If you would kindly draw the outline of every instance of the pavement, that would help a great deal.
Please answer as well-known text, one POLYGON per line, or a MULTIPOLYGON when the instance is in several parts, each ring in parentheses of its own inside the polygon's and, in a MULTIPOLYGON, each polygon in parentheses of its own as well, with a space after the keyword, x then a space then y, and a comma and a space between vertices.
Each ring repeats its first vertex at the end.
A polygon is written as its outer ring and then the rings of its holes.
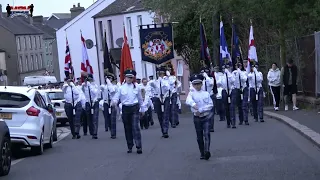
POLYGON ((89 136, 83 136, 78 140, 73 140, 70 135, 54 145, 52 149, 46 150, 42 156, 30 156, 13 166, 9 175, 0 179, 5 180, 85 180, 89 179, 96 180, 210 180, 303 180, 320 180, 320 152, 319 148, 288 126, 275 119, 266 117, 264 123, 257 123, 250 119, 250 126, 240 126, 236 129, 226 129, 226 122, 216 121, 215 133, 211 133, 211 148, 212 158, 208 161, 200 160, 192 118, 192 114, 181 114, 179 128, 169 130, 170 139, 162 139, 158 123, 147 130, 142 130, 143 154, 139 155, 135 153, 127 154, 123 126, 119 121, 117 127, 118 138, 114 140, 110 138, 109 132, 103 132, 103 118, 100 116, 99 139, 94 140, 89 136))

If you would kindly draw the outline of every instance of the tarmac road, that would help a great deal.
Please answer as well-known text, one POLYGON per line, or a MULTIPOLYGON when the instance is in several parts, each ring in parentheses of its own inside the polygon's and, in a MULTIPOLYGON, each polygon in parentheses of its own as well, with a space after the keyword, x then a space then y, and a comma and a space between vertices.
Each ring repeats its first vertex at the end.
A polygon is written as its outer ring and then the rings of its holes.
POLYGON ((118 138, 114 140, 110 138, 109 132, 104 132, 104 126, 102 116, 100 120, 99 139, 94 141, 90 136, 83 136, 78 140, 72 140, 70 136, 55 144, 53 149, 48 149, 43 155, 29 157, 13 166, 9 175, 0 179, 8 180, 85 180, 89 179, 94 180, 214 180, 320 180, 320 150, 299 134, 285 125, 273 119, 266 119, 265 123, 250 122, 250 126, 240 126, 236 129, 226 129, 226 122, 216 122, 216 132, 212 133, 211 147, 212 157, 209 161, 200 160, 191 114, 183 114, 180 118, 180 125, 175 129, 170 129, 170 139, 162 139, 158 124, 147 130, 142 130, 143 146, 143 154, 139 155, 135 153, 127 154, 122 122, 118 122, 118 138))

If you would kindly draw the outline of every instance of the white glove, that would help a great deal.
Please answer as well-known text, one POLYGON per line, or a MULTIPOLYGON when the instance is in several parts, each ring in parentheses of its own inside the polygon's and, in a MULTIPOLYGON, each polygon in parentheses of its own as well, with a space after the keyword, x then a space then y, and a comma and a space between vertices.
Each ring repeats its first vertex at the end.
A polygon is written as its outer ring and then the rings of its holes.
POLYGON ((258 72, 257 71, 256 67, 253 68, 254 72, 258 72))
POLYGON ((169 76, 170 76, 170 72, 168 71, 166 71, 166 75, 169 76))
POLYGON ((206 72, 204 72, 203 75, 205 78, 208 78, 208 76, 206 72))
POLYGON ((225 72, 225 73, 229 73, 228 69, 226 67, 225 72))
POLYGON ((110 79, 107 78, 106 81, 109 86, 111 83, 110 79))

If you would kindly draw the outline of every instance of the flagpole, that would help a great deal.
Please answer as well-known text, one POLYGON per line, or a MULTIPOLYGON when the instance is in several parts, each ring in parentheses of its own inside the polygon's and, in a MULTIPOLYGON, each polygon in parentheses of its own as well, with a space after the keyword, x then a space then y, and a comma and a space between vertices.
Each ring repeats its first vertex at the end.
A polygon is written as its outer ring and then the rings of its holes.
MULTIPOLYGON (((232 60, 233 56, 233 54, 234 46, 233 48, 234 43, 233 45, 234 41, 233 43, 234 35, 234 29, 233 22, 234 24, 234 19, 232 16, 232 25, 231 23, 232 29, 231 44, 231 50, 230 55, 232 60)), ((234 64, 233 61, 231 62, 233 67, 234 64)))

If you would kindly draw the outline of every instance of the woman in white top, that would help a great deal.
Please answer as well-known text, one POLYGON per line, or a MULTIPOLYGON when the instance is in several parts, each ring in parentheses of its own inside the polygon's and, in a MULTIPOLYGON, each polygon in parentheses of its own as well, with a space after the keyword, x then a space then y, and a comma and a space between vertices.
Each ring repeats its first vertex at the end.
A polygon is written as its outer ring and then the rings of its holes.
POLYGON ((277 112, 279 110, 280 96, 280 89, 281 85, 280 80, 280 71, 276 63, 274 63, 273 62, 272 67, 269 71, 267 77, 271 93, 273 97, 273 100, 274 108, 277 112))

